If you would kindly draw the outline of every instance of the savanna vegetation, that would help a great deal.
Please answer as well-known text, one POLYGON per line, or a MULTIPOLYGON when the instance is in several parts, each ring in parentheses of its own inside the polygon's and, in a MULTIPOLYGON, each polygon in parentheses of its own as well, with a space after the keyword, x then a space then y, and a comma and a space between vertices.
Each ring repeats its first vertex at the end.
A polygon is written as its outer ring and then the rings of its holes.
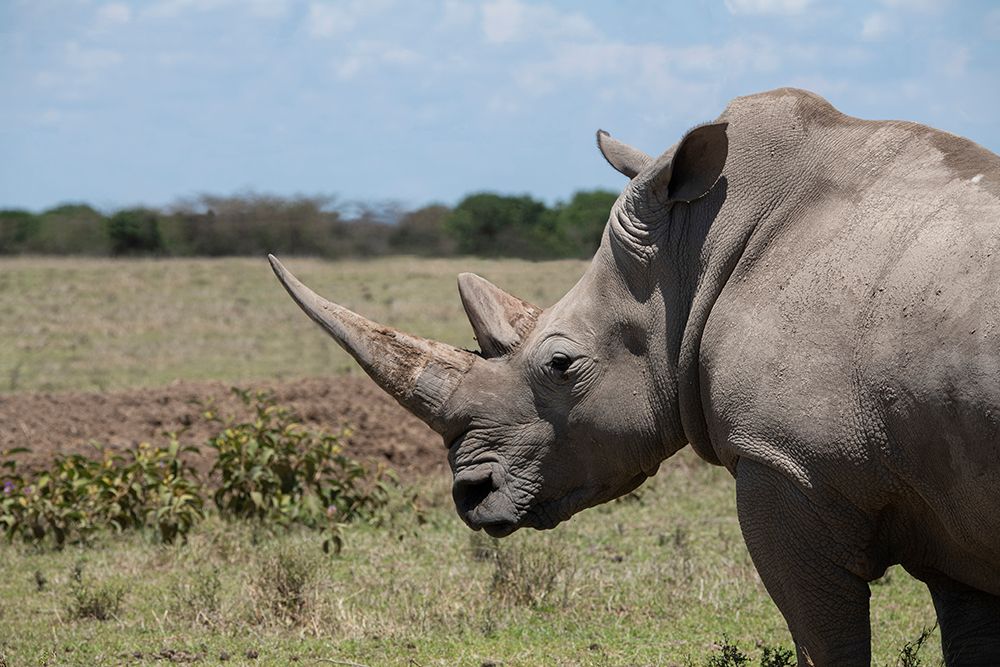
MULTIPOLYGON (((169 435, 128 452, 105 453, 99 442, 92 456, 55 456, 47 466, 2 465, 0 615, 0 664, 140 664, 543 665, 790 665, 790 641, 781 616, 762 588, 739 533, 732 480, 725 470, 707 465, 687 451, 664 463, 658 475, 632 495, 585 512, 550 532, 524 531, 498 542, 468 530, 454 513, 446 474, 407 479, 405 485, 351 456, 350 439, 336 423, 320 431, 249 393, 255 416, 236 422, 205 407, 200 418, 214 420, 216 436, 197 443, 172 443, 169 435), (187 463, 196 454, 212 463, 200 472, 187 463)), ((297 310, 273 279, 264 260, 7 258, 0 260, 0 297, 7 315, 0 323, 0 402, 16 391, 85 390, 163 385, 174 379, 219 379, 249 387, 258 379, 344 372, 353 364, 297 310)), ((293 260, 291 268, 315 288, 382 322, 467 347, 474 345, 453 283, 456 272, 471 269, 543 307, 561 296, 584 270, 586 263, 396 258, 367 261, 293 260)), ((939 664, 933 609, 923 586, 895 567, 873 586, 872 612, 875 665, 939 664)))
POLYGON ((550 206, 531 197, 481 193, 469 195, 452 208, 437 203, 410 210, 393 203, 341 204, 331 197, 279 197, 251 193, 231 196, 204 195, 163 208, 133 207, 105 213, 85 204, 66 204, 38 213, 22 210, 0 210, 0 255, 33 254, 109 256, 160 256, 183 257, 256 256, 269 252, 331 258, 358 258, 400 254, 447 257, 456 254, 537 259, 589 257, 596 249, 616 193, 597 190, 578 192, 567 201, 550 206))

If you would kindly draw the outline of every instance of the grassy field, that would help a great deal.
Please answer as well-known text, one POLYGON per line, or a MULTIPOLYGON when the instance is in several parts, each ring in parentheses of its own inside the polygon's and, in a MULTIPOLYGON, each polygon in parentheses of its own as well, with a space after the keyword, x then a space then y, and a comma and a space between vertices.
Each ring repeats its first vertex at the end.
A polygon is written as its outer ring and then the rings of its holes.
MULTIPOLYGON (((732 482, 723 470, 703 464, 685 451, 635 496, 587 511, 550 533, 520 532, 500 543, 466 529, 453 513, 445 479, 428 480, 420 489, 425 515, 420 523, 412 511, 397 510, 386 527, 348 527, 341 557, 323 555, 319 536, 302 531, 262 537, 243 525, 211 521, 199 528, 186 545, 160 546, 136 537, 116 537, 90 548, 40 554, 27 547, 3 547, 6 575, 0 579, 0 652, 10 665, 59 664, 151 664, 168 659, 214 664, 225 654, 236 662, 269 665, 301 664, 424 665, 705 665, 726 637, 757 662, 762 646, 791 645, 782 619, 765 593, 743 545, 735 515, 732 482)), ((900 648, 934 620, 923 588, 899 570, 872 588, 876 665, 895 665, 900 648)), ((932 643, 921 654, 930 659, 938 650, 932 643)))
MULTIPOLYGON (((162 385, 176 379, 244 382, 259 379, 280 379, 358 371, 352 360, 310 322, 286 294, 263 259, 179 260, 121 260, 28 258, 0 259, 0 342, 0 391, 102 390, 162 385)), ((457 345, 472 347, 474 342, 457 293, 456 275, 470 270, 543 307, 557 300, 579 278, 587 264, 577 261, 537 263, 509 260, 387 258, 369 261, 326 262, 285 257, 286 265, 319 293, 384 324, 457 345)))
MULTIPOLYGON (((199 526, 186 545, 160 546, 139 535, 107 536, 91 547, 49 552, 18 544, 0 546, 0 665, 218 663, 236 664, 487 665, 704 665, 728 637, 757 661, 762 646, 791 645, 782 619, 762 588, 739 534, 731 477, 682 451, 634 496, 585 512, 553 532, 520 532, 498 543, 468 530, 455 515, 445 478, 425 479, 416 488, 425 513, 399 509, 384 527, 350 526, 341 556, 323 555, 320 534, 296 531, 271 535, 212 519, 199 526)), ((325 374, 350 368, 350 361, 302 315, 276 283, 263 259, 123 261, 19 259, 0 261, 0 301, 7 316, 0 321, 0 383, 3 391, 117 388, 158 385, 178 378, 235 381, 325 374)), ((460 345, 473 344, 454 285, 455 273, 471 269, 541 306, 556 300, 586 266, 581 262, 535 263, 402 259, 330 263, 291 259, 286 264, 317 290, 380 321, 460 345)), ((901 648, 935 620, 923 586, 896 568, 871 588, 875 665, 895 665, 901 648)), ((938 662, 935 636, 923 650, 926 665, 938 662)))

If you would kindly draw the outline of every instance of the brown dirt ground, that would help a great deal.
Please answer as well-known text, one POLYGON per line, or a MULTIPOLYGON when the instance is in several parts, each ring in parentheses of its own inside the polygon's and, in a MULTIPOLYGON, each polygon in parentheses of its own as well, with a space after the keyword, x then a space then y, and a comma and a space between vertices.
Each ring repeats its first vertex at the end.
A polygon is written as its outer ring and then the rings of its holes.
MULTIPOLYGON (((120 451, 140 442, 167 443, 166 433, 181 432, 180 441, 200 445, 219 431, 221 425, 203 419, 204 406, 211 404, 220 416, 246 419, 252 413, 225 383, 176 382, 165 387, 101 393, 84 392, 0 394, 0 450, 21 446, 30 448, 30 453, 18 456, 19 464, 29 468, 45 463, 56 453, 93 453, 92 441, 120 451)), ((445 470, 447 455, 439 436, 389 398, 366 376, 340 376, 329 378, 240 385, 243 389, 272 391, 278 404, 290 408, 305 424, 334 433, 346 426, 354 431, 345 445, 345 453, 357 459, 383 461, 404 479, 445 470)), ((206 457, 193 462, 204 472, 212 463, 206 457)))

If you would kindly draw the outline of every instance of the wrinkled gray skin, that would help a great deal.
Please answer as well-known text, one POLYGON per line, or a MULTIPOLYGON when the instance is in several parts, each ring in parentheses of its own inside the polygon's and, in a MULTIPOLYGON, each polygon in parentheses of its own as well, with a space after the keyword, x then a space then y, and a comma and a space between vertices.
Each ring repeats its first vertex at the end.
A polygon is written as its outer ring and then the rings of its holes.
POLYGON ((299 304, 349 350, 380 385, 444 436, 452 469, 457 510, 470 526, 500 537, 524 526, 547 529, 585 508, 618 497, 642 483, 668 457, 689 442, 705 460, 725 466, 735 477, 740 524, 760 576, 789 624, 801 664, 866 666, 870 661, 869 586, 895 562, 928 584, 937 611, 948 665, 1000 665, 1000 158, 964 139, 912 123, 858 120, 841 114, 822 99, 804 91, 783 89, 734 100, 715 123, 695 128, 657 160, 599 133, 599 146, 608 161, 631 180, 612 209, 602 244, 586 274, 562 300, 544 312, 467 273, 459 278, 461 294, 483 352, 480 356, 381 327, 314 295, 271 258, 280 277, 299 304))

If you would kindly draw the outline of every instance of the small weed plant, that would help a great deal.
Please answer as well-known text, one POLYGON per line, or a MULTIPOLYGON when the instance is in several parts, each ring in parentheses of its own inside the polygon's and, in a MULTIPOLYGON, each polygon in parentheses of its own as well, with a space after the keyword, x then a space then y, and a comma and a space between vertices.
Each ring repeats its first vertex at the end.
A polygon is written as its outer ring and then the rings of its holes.
MULTIPOLYGON (((705 667, 751 667, 752 663, 749 655, 743 652, 737 644, 724 636, 721 642, 717 644, 713 652, 704 663, 705 667)), ((796 663, 793 651, 781 646, 774 646, 757 643, 761 650, 760 658, 758 663, 759 667, 793 667, 796 663)), ((696 663, 689 657, 686 663, 687 667, 695 667, 696 663)))
POLYGON ((101 621, 112 619, 119 614, 125 594, 125 588, 121 583, 109 581, 94 583, 84 576, 84 567, 82 562, 78 562, 72 571, 69 590, 70 596, 67 608, 70 617, 76 619, 91 619, 101 621))
POLYGON ((219 568, 214 566, 210 568, 198 568, 181 580, 175 583, 173 589, 173 611, 181 617, 207 627, 214 627, 219 624, 221 616, 221 593, 222 583, 219 568))
POLYGON ((920 667, 924 664, 920 654, 921 650, 936 628, 936 624, 929 627, 924 627, 916 638, 910 641, 906 642, 900 650, 897 659, 897 663, 898 667, 920 667))
POLYGON ((566 607, 569 602, 569 591, 575 572, 574 561, 564 549, 549 542, 537 543, 533 549, 520 544, 510 544, 491 538, 491 548, 483 543, 473 545, 472 557, 477 560, 492 560, 494 567, 490 590, 492 595, 500 602, 511 606, 548 607, 566 607))
POLYGON ((285 545, 264 555, 250 577, 248 591, 255 623, 273 622, 290 627, 302 627, 310 624, 315 606, 318 573, 322 570, 315 552, 307 552, 285 545))

